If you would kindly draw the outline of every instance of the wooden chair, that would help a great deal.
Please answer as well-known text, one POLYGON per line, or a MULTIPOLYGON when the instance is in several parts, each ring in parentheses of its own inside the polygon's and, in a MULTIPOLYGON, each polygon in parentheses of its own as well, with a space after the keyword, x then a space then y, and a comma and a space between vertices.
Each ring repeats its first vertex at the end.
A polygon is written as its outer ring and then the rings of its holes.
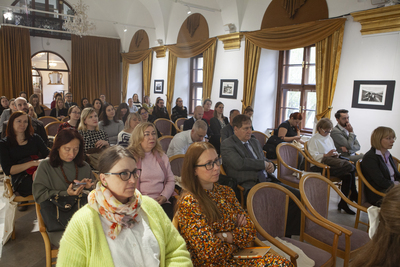
POLYGON ((58 129, 60 125, 60 124, 64 123, 60 121, 55 121, 50 123, 45 126, 46 133, 48 136, 55 137, 53 136, 57 135, 58 129))
MULTIPOLYGON (((17 206, 19 207, 22 206, 33 205, 35 204, 34 200, 33 195, 30 195, 26 197, 19 196, 15 196, 13 200, 15 202, 19 203, 17 206), (27 203, 20 203, 18 202, 29 202, 27 203)), ((4 182, 4 188, 6 192, 5 192, 7 197, 8 195, 9 200, 13 197, 14 193, 12 187, 11 181, 9 177, 5 177, 4 182)), ((14 221, 13 231, 11 237, 12 240, 14 240, 16 236, 15 229, 15 223, 14 221)))
MULTIPOLYGON (((365 245, 370 239, 367 232, 358 229, 334 223, 327 219, 329 202, 329 192, 332 187, 340 197, 348 204, 362 211, 367 212, 366 208, 351 201, 346 197, 340 191, 332 182, 322 175, 316 174, 307 174, 301 178, 299 186, 302 201, 309 212, 319 220, 339 230, 344 234, 339 237, 337 248, 337 256, 344 259, 344 265, 345 267, 349 266, 350 259, 354 257, 361 247, 365 245)), ((328 252, 332 250, 332 241, 334 240, 331 234, 327 232, 325 233, 317 231, 319 227, 313 222, 302 214, 302 225, 304 222, 304 231, 300 236, 300 240, 303 241, 303 240, 328 252)))
POLYGON ((263 133, 258 131, 252 131, 252 135, 254 135, 254 136, 260 143, 260 144, 262 148, 265 144, 268 138, 266 134, 263 133))
MULTIPOLYGON (((274 183, 259 183, 252 188, 248 194, 247 201, 248 213, 258 232, 257 237, 261 240, 267 240, 290 256, 292 263, 297 266, 296 261, 299 255, 282 243, 275 239, 276 236, 302 249, 307 256, 315 261, 315 266, 335 266, 336 256, 336 249, 341 231, 317 219, 307 211, 296 196, 284 187, 274 183), (285 237, 285 233, 289 202, 290 198, 300 209, 303 215, 308 218, 322 229, 330 234, 334 236, 331 250, 326 252, 319 248, 297 240, 285 237)), ((304 222, 300 227, 301 234, 304 230, 304 222)))
POLYGON ((69 116, 64 117, 61 121, 63 122, 66 122, 70 119, 69 116))
POLYGON ((43 122, 44 127, 48 124, 52 122, 55 122, 60 121, 56 118, 51 116, 46 115, 46 116, 41 117, 37 120, 39 120, 43 122))
POLYGON ((172 135, 172 128, 174 127, 176 130, 176 132, 180 132, 180 131, 175 125, 172 121, 164 118, 160 118, 156 120, 155 119, 154 123, 156 127, 161 134, 162 136, 167 135, 172 135))
MULTIPOLYGON (((243 209, 245 209, 245 204, 244 193, 244 189, 241 185, 237 185, 238 190, 239 188, 240 196, 240 203, 243 209)), ((220 174, 227 176, 227 175, 224 169, 222 163, 220 166, 220 174)))
POLYGON ((51 267, 51 266, 56 264, 56 261, 52 261, 53 258, 57 258, 58 252, 58 248, 56 249, 52 249, 52 246, 47 232, 46 231, 46 227, 43 220, 42 216, 40 212, 41 206, 37 203, 35 204, 36 208, 36 211, 39 228, 39 230, 43 238, 44 244, 45 242, 46 262, 46 267, 51 267))
MULTIPOLYGON (((280 143, 276 148, 278 172, 277 173, 278 177, 277 178, 285 184, 295 188, 299 188, 299 178, 304 173, 300 170, 296 168, 299 164, 299 153, 303 156, 306 163, 310 162, 309 158, 305 154, 301 149, 294 145, 290 143, 280 143), (294 176, 294 172, 298 177, 294 176)), ((305 164, 305 171, 308 171, 309 164, 305 164)))
POLYGON ((392 157, 395 163, 397 163, 398 170, 400 173, 400 160, 393 156, 392 157))
POLYGON ((50 116, 51 112, 51 109, 45 109, 44 112, 45 112, 45 116, 50 116))
MULTIPOLYGON (((362 159, 361 159, 357 161, 356 166, 357 171, 358 175, 358 199, 357 203, 361 206, 368 208, 372 205, 367 201, 365 193, 365 186, 369 188, 372 192, 383 197, 387 194, 381 192, 377 190, 367 181, 365 177, 362 173, 361 166, 362 159)), ((359 223, 366 225, 369 227, 369 223, 366 223, 359 220, 360 218, 361 211, 357 209, 356 217, 355 226, 353 227, 358 228, 359 223)))
POLYGON ((173 138, 174 137, 170 135, 167 135, 163 136, 159 138, 158 139, 161 145, 164 152, 167 153, 167 152, 169 145, 173 138))
POLYGON ((179 131, 179 132, 183 131, 183 125, 186 120, 189 120, 186 118, 178 118, 175 122, 175 126, 179 131))
POLYGON ((183 154, 177 154, 179 155, 175 155, 169 158, 170 163, 171 167, 171 169, 174 175, 177 176, 181 177, 181 172, 183 164, 183 162, 185 155, 183 154))
POLYGON ((309 169, 310 169, 310 165, 308 164, 312 164, 320 168, 322 168, 322 170, 321 174, 333 182, 340 187, 342 181, 338 177, 332 176, 330 174, 330 166, 327 165, 319 162, 315 161, 311 155, 308 150, 308 142, 305 142, 304 147, 304 151, 309 160, 305 167, 309 169))
POLYGON ((51 112, 51 109, 45 105, 43 104, 42 104, 39 106, 43 107, 44 110, 47 111, 45 110, 50 110, 51 112))

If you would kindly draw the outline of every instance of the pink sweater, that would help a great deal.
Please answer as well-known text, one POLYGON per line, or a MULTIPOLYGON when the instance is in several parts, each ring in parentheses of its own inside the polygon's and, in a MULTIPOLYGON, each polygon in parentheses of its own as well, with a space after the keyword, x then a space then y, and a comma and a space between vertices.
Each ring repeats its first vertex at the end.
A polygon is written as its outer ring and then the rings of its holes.
POLYGON ((138 186, 138 190, 144 195, 148 196, 154 199, 161 195, 167 198, 167 201, 171 197, 174 192, 175 185, 174 176, 172 172, 168 157, 165 153, 161 156, 162 160, 166 167, 168 176, 164 178, 164 174, 156 158, 151 151, 145 154, 145 158, 141 160, 141 167, 142 171, 138 186), (166 179, 165 188, 164 186, 164 182, 166 179))

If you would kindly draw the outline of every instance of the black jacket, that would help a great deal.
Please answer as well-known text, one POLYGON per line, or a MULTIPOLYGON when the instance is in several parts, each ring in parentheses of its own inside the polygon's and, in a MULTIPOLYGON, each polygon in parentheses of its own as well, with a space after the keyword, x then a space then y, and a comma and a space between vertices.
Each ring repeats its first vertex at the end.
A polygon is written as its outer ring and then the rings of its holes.
MULTIPOLYGON (((364 156, 361 165, 362 172, 367 181, 377 190, 384 193, 390 188, 394 185, 390 178, 389 170, 386 165, 382 157, 376 154, 376 149, 372 147, 364 156)), ((382 197, 374 193, 366 187, 364 188, 366 196, 368 202, 374 205, 379 205, 378 201, 382 200, 382 197)), ((392 156, 390 154, 389 159, 390 163, 393 168, 395 172, 395 180, 400 182, 400 173, 398 172, 396 164, 395 164, 392 156)))

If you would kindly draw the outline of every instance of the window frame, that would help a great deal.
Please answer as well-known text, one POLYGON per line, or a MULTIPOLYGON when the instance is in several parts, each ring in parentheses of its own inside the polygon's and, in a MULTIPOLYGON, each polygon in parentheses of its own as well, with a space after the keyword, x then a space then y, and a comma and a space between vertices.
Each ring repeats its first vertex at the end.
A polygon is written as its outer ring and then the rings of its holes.
MULTIPOLYGON (((189 95, 189 114, 193 114, 196 106, 196 100, 200 99, 201 101, 203 97, 204 96, 197 96, 197 89, 201 87, 202 89, 203 87, 203 82, 193 82, 197 80, 198 71, 201 70, 205 70, 202 68, 198 68, 198 60, 199 58, 203 58, 203 53, 198 55, 190 58, 190 65, 189 86, 190 90, 189 95)), ((204 65, 204 60, 203 62, 203 67, 204 65)))
POLYGON ((275 122, 275 128, 277 128, 281 123, 290 118, 284 118, 285 110, 291 109, 287 107, 283 107, 283 103, 285 103, 286 91, 301 91, 300 100, 300 109, 293 108, 293 112, 301 112, 303 118, 300 129, 301 133, 307 133, 311 134, 313 129, 311 128, 305 128, 306 118, 306 112, 313 109, 306 109, 307 105, 307 93, 311 91, 312 92, 316 92, 316 84, 309 84, 305 83, 305 79, 308 78, 309 68, 311 66, 316 66, 316 63, 310 63, 311 48, 316 46, 312 45, 310 46, 304 47, 303 55, 303 59, 301 64, 289 64, 290 57, 289 56, 290 50, 280 51, 279 52, 278 70, 277 93, 277 100, 275 122), (301 83, 299 84, 288 83, 288 71, 290 66, 302 66, 302 72, 301 83))

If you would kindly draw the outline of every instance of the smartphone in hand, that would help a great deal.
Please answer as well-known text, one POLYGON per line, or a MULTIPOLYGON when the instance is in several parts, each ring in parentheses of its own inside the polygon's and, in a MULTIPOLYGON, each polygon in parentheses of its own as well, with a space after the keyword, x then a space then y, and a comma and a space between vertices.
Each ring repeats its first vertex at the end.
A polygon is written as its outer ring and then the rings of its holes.
POLYGON ((81 182, 83 183, 75 183, 72 188, 73 190, 77 190, 81 185, 85 185, 88 183, 84 182, 81 182))

